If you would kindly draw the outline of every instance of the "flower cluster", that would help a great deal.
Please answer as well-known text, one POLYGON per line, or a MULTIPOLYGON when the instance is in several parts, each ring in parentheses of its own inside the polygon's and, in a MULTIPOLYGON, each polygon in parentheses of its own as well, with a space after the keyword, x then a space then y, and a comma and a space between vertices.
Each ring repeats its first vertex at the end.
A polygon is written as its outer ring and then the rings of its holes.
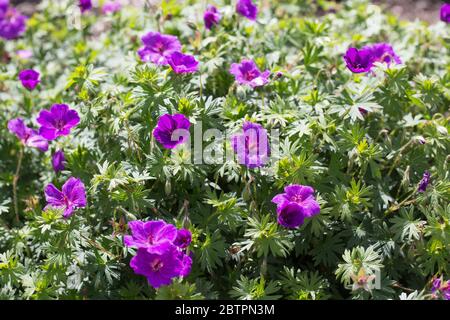
POLYGON ((15 8, 10 6, 9 0, 0 0, 0 37, 9 40, 15 39, 19 37, 24 33, 26 29, 26 25, 27 17, 19 13, 15 8))
POLYGON ((366 46, 360 49, 355 48, 353 47, 349 48, 344 56, 344 59, 346 63, 348 68, 354 73, 362 73, 371 71, 372 68, 376 62, 381 62, 389 64, 393 62, 400 64, 402 63, 400 57, 396 55, 391 45, 384 43, 377 43, 370 46, 366 46))
POLYGON ((127 246, 137 248, 137 254, 130 260, 130 265, 136 274, 142 275, 146 277, 149 284, 155 288, 170 284, 175 277, 186 277, 191 272, 192 260, 186 251, 191 241, 191 234, 189 230, 185 229, 177 230, 174 225, 168 224, 161 220, 144 222, 142 221, 132 221, 128 223, 130 229, 132 234, 124 236, 124 242, 127 246))
POLYGON ((151 62, 158 65, 170 65, 175 73, 190 73, 198 71, 198 61, 193 56, 181 53, 181 44, 176 36, 168 35, 157 32, 149 32, 141 38, 144 46, 137 51, 142 61, 147 62, 151 62))
POLYGON ((275 196, 272 200, 273 203, 277 204, 277 208, 278 222, 282 225, 288 228, 296 228, 304 223, 304 219, 312 217, 320 213, 320 207, 314 196, 314 189, 311 187, 302 185, 292 184, 284 188, 285 193, 280 194, 275 196))

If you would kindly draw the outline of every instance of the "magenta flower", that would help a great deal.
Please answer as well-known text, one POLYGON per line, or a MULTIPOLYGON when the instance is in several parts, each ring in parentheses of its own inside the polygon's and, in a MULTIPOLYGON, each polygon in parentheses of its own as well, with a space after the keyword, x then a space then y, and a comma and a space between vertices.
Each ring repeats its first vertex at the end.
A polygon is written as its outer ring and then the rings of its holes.
POLYGON ((49 140, 53 140, 60 136, 65 136, 70 134, 71 129, 77 125, 80 121, 79 115, 76 110, 71 109, 65 104, 53 104, 50 110, 42 110, 39 114, 37 121, 41 126, 39 133, 45 138, 49 140))
POLYGON ((198 71, 198 66, 199 62, 196 60, 194 56, 181 53, 181 52, 176 51, 167 56, 167 61, 175 73, 179 74, 188 73, 192 73, 198 71))
POLYGON ((48 204, 44 210, 49 207, 59 208, 64 209, 63 216, 65 218, 69 218, 73 213, 75 209, 86 206, 86 196, 85 187, 81 180, 73 177, 70 177, 62 187, 62 191, 58 190, 52 183, 48 184, 45 189, 45 194, 46 200, 48 204))
POLYGON ((153 135, 158 142, 162 144, 164 148, 169 149, 174 149, 177 145, 182 143, 189 138, 189 129, 191 124, 187 118, 182 114, 176 114, 172 115, 166 114, 159 118, 157 126, 153 131, 153 135))
POLYGON ((48 142, 43 136, 39 135, 37 131, 27 127, 24 122, 21 118, 16 118, 18 119, 13 119, 8 122, 8 128, 10 132, 16 135, 25 146, 38 148, 40 150, 44 152, 48 150, 48 142))
POLYGON ((272 199, 272 202, 277 204, 277 209, 278 223, 283 226, 289 228, 296 228, 304 223, 304 219, 314 216, 320 213, 320 206, 313 195, 314 191, 313 187, 293 184, 284 188, 285 193, 277 195, 272 199))
POLYGON ((430 182, 430 178, 431 176, 429 171, 425 171, 421 180, 419 184, 418 191, 419 192, 425 192, 430 182))
POLYGON ((32 90, 40 83, 40 78, 39 80, 40 75, 37 71, 30 69, 25 69, 27 70, 22 70, 19 74, 19 79, 24 87, 31 91, 32 90))
POLYGON ((305 216, 303 210, 301 206, 294 202, 283 202, 278 208, 277 219, 278 223, 283 226, 287 228, 296 228, 304 223, 305 216))
POLYGON ((173 278, 174 278, 188 274, 187 269, 187 261, 184 261, 184 255, 180 255, 180 253, 174 246, 170 246, 167 250, 159 254, 150 252, 144 248, 139 248, 136 255, 131 259, 130 264, 135 273, 146 277, 148 282, 152 287, 157 288, 162 286, 171 284, 173 278))
POLYGON ((235 134, 231 138, 231 143, 234 151, 237 155, 238 160, 240 164, 244 164, 249 168, 254 168, 263 166, 269 161, 270 149, 267 132, 261 125, 247 121, 244 121, 242 133, 235 134))
POLYGON ((168 250, 173 244, 177 236, 177 228, 171 224, 168 224, 161 220, 156 221, 142 222, 143 221, 131 221, 127 224, 131 230, 132 234, 124 236, 124 242, 127 246, 139 248, 145 248, 150 253, 161 254, 168 250))
POLYGON ((217 25, 221 19, 221 15, 218 11, 216 7, 212 5, 208 5, 207 9, 204 13, 203 20, 204 18, 205 27, 209 30, 215 25, 217 25))
POLYGON ((388 65, 393 62, 397 64, 401 64, 402 62, 399 56, 397 56, 392 47, 392 46, 386 43, 377 43, 370 46, 364 47, 371 51, 374 62, 383 62, 388 64, 388 65))
POLYGON ((141 38, 144 46, 139 49, 138 53, 142 61, 146 62, 150 62, 154 63, 158 65, 168 65, 167 56, 174 52, 181 50, 181 44, 176 36, 161 34, 157 32, 149 32, 141 38))
POLYGON ((7 10, 8 10, 9 4, 9 0, 0 0, 0 19, 3 19, 4 15, 5 15, 7 10))
POLYGON ((178 247, 182 249, 183 249, 187 248, 190 244, 192 240, 192 235, 190 231, 186 229, 181 229, 177 231, 176 239, 174 240, 174 244, 178 247))
POLYGON ((450 280, 446 281, 447 282, 443 281, 442 277, 440 278, 435 278, 432 283, 432 287, 431 289, 432 295, 435 299, 439 297, 440 294, 445 300, 450 300, 450 280))
POLYGON ((240 64, 236 63, 232 64, 229 72, 234 75, 237 82, 242 85, 248 85, 253 88, 267 84, 269 81, 268 79, 270 75, 269 69, 261 73, 261 72, 256 65, 254 61, 250 60, 242 60, 240 64))
POLYGON ((8 1, 3 1, 0 4, 0 37, 5 38, 3 39, 10 40, 15 39, 19 37, 24 33, 26 29, 26 25, 27 17, 19 13, 15 8, 9 7, 8 1))
MULTIPOLYGON (((182 268, 180 271, 180 272, 179 276, 184 277, 188 276, 190 274, 192 266, 192 257, 186 254, 181 251, 179 251, 179 258, 181 259, 182 263, 182 268)), ((192 251, 191 254, 192 256, 192 251)))
POLYGON ((114 13, 120 11, 121 7, 122 7, 119 1, 109 1, 105 3, 102 8, 102 12, 103 14, 107 14, 114 13))
POLYGON ((440 11, 440 17, 443 22, 450 23, 450 4, 448 3, 446 3, 442 5, 440 11))
POLYGON ((344 59, 346 63, 348 68, 354 73, 358 73, 369 72, 373 66, 375 62, 380 62, 387 63, 388 65, 394 62, 397 64, 401 64, 402 62, 399 56, 396 55, 391 45, 384 43, 377 43, 370 46, 365 46, 360 49, 353 48, 349 48, 344 56, 344 59))
POLYGON ((83 13, 92 9, 92 4, 91 0, 79 0, 79 6, 82 13, 83 13))
POLYGON ((241 15, 253 21, 257 19, 258 10, 257 6, 251 1, 253 0, 238 0, 237 4, 236 5, 236 11, 241 15))
POLYGON ((373 60, 372 55, 370 50, 364 49, 359 50, 353 47, 349 48, 344 56, 344 59, 346 63, 348 68, 354 73, 361 73, 370 71, 373 65, 373 60))
POLYGON ((65 169, 65 161, 66 161, 64 152, 61 150, 59 150, 55 152, 52 157, 52 165, 55 172, 57 172, 61 171, 65 169))

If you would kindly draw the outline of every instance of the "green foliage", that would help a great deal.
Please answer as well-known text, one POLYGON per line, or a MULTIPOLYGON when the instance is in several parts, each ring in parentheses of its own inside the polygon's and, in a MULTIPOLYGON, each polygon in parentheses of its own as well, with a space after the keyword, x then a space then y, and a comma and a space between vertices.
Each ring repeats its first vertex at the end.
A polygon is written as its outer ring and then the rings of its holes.
MULTIPOLYGON (((101 15, 99 9, 80 16, 80 26, 72 22, 66 9, 74 2, 43 0, 28 22, 26 35, 14 41, 0 41, 0 299, 409 299, 431 299, 430 287, 433 277, 449 278, 450 254, 450 174, 449 165, 450 46, 449 25, 399 21, 365 0, 334 1, 288 0, 259 1, 268 3, 255 24, 234 13, 234 1, 216 1, 223 15, 220 25, 208 32, 202 22, 205 1, 164 1, 160 7, 147 2, 145 10, 131 5, 112 15, 101 15), (279 150, 274 149, 269 163, 261 168, 249 169, 232 160, 221 163, 194 163, 187 146, 165 151, 152 135, 158 118, 165 113, 184 113, 192 124, 201 123, 203 132, 209 129, 233 132, 247 119, 279 132, 279 150), (192 232, 193 237, 189 252, 194 263, 189 277, 175 279, 171 285, 153 289, 143 276, 134 274, 129 265, 135 249, 124 247, 123 238, 128 233, 127 222, 138 219, 143 221, 161 219, 192 232), (7 129, 8 120, 19 117, 36 130, 38 112, 54 103, 65 103, 80 113, 81 121, 69 136, 52 141, 46 154, 22 145, 7 129), (178 36, 185 52, 195 55, 200 62, 200 71, 189 75, 176 75, 167 67, 141 62, 136 52, 141 46, 140 36, 153 30, 178 36), (321 212, 296 229, 287 229, 277 223, 276 206, 270 200, 293 183, 313 186, 321 212), (377 42, 390 42, 403 64, 379 64, 368 74, 351 74, 342 57, 348 47, 358 47, 377 42), (87 207, 78 209, 70 219, 63 219, 61 210, 47 209, 43 189, 50 183, 60 186, 71 176, 81 178, 87 189, 87 207), (237 85, 229 72, 230 64, 253 58, 261 70, 271 70, 270 83, 256 89, 237 85), (33 91, 24 90, 17 79, 19 70, 33 68, 41 73, 41 84, 33 91), (56 174, 51 168, 51 154, 63 148, 67 159, 66 169, 56 174), (425 169, 432 174, 426 192, 417 192, 425 169), (15 52, 22 49, 33 50, 31 59, 20 59, 15 52)), ((222 143, 231 150, 230 141, 222 143)), ((203 140, 203 149, 211 142, 203 140)))

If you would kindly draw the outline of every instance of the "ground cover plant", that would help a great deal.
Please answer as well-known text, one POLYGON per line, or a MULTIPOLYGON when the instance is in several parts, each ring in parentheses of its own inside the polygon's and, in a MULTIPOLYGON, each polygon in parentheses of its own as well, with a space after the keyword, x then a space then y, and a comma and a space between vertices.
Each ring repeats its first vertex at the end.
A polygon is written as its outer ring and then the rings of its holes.
POLYGON ((0 299, 450 299, 450 182, 449 178, 450 32, 450 5, 443 4, 439 23, 403 22, 365 0, 333 1, 292 0, 138 1, 42 1, 28 18, 6 0, 0 0, 0 299))

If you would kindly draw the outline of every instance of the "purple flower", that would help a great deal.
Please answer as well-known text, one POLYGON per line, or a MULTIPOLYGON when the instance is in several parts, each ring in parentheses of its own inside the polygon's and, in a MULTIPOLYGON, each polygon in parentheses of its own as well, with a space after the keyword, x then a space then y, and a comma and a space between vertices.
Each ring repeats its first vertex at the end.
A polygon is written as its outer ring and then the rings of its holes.
MULTIPOLYGON (((180 272, 179 276, 184 277, 188 276, 190 274, 192 266, 192 260, 191 256, 188 255, 183 253, 184 252, 179 251, 179 257, 181 258, 182 262, 182 268, 180 271, 180 272)), ((192 252, 191 253, 192 255, 192 252)))
POLYGON ((450 4, 446 3, 442 5, 440 11, 440 17, 443 22, 450 23, 450 4))
POLYGON ((221 18, 221 14, 218 11, 216 7, 212 5, 208 5, 207 9, 204 13, 203 19, 204 18, 205 27, 209 30, 213 27, 213 26, 218 24, 221 18))
POLYGON ((279 224, 285 227, 290 228, 296 228, 304 223, 305 215, 301 206, 294 202, 283 202, 277 209, 278 213, 277 215, 278 219, 277 220, 279 224))
POLYGON ((10 7, 8 9, 8 3, 3 2, 0 6, 0 37, 1 37, 7 40, 11 40, 19 37, 25 32, 26 28, 26 23, 27 17, 21 14, 14 8, 10 7))
POLYGON ((358 73, 369 72, 373 66, 375 62, 381 62, 389 64, 393 62, 398 64, 402 63, 400 57, 396 55, 391 45, 384 43, 377 43, 370 46, 365 46, 361 49, 353 48, 349 48, 344 56, 344 59, 346 63, 348 68, 354 73, 358 73))
POLYGON ((349 48, 344 56, 344 59, 348 68, 354 73, 361 73, 370 71, 373 65, 372 55, 370 50, 364 49, 359 50, 353 47, 349 48))
POLYGON ((231 139, 231 143, 235 153, 236 153, 240 164, 244 164, 249 168, 253 168, 260 167, 266 164, 268 161, 270 153, 270 149, 267 132, 261 125, 247 121, 245 121, 243 125, 243 132, 232 136, 231 139))
POLYGON ((124 241, 125 245, 140 248, 145 248, 150 253, 161 254, 168 250, 172 246, 177 236, 177 228, 171 224, 168 224, 161 220, 155 221, 143 222, 138 220, 136 221, 132 221, 128 223, 129 228, 131 229, 132 235, 128 235, 124 236, 124 241))
POLYGON ((421 180, 419 184, 418 191, 419 192, 425 192, 427 188, 429 183, 430 183, 430 176, 431 176, 429 171, 425 171, 421 180))
POLYGON ((267 84, 269 81, 270 72, 271 71, 267 70, 262 73, 261 72, 256 65, 254 61, 250 60, 242 60, 240 64, 236 63, 232 64, 229 72, 234 75, 236 80, 239 84, 251 86, 253 88, 267 84))
POLYGON ((440 293, 445 300, 450 300, 450 280, 449 280, 445 282, 443 281, 442 277, 440 278, 435 278, 432 283, 432 286, 431 291, 434 298, 438 298, 439 296, 440 293))
POLYGON ((175 240, 174 243, 177 246, 182 249, 187 248, 190 244, 192 240, 192 235, 190 231, 186 229, 181 229, 177 231, 177 235, 175 240))
POLYGON ((285 193, 276 195, 272 200, 272 202, 277 204, 278 223, 288 228, 295 228, 303 224, 305 218, 309 218, 320 213, 320 207, 314 196, 314 191, 313 187, 294 184, 284 187, 285 193))
POLYGON ((61 150, 59 150, 55 152, 52 157, 52 165, 55 172, 57 172, 61 171, 65 169, 65 165, 64 162, 66 161, 64 152, 61 150))
POLYGON ((383 62, 388 64, 388 65, 394 61, 397 64, 401 64, 402 62, 399 56, 397 56, 392 47, 392 46, 386 43, 377 43, 370 46, 364 47, 363 49, 371 50, 372 58, 375 62, 383 62))
POLYGON ((16 118, 18 119, 13 119, 8 122, 8 128, 10 132, 15 134, 25 146, 34 147, 39 149, 44 152, 48 150, 48 141, 43 137, 39 135, 37 131, 27 127, 24 122, 21 118, 16 118))
POLYGON ((175 73, 179 74, 186 73, 192 73, 198 71, 198 66, 199 62, 196 60, 194 56, 181 53, 181 52, 176 51, 167 56, 167 61, 175 73))
POLYGON ((142 41, 144 46, 137 51, 142 61, 146 62, 150 62, 154 63, 158 65, 168 65, 167 56, 174 52, 181 50, 181 44, 176 36, 161 34, 157 32, 150 32, 142 37, 142 41))
POLYGON ((102 8, 102 13, 105 14, 114 13, 120 11, 121 7, 121 6, 120 2, 116 1, 109 1, 105 3, 102 8))
POLYGON ((1 18, 2 20, 5 15, 8 9, 9 5, 9 0, 0 0, 0 20, 1 18))
POLYGON ((49 140, 53 140, 60 136, 64 136, 68 135, 73 127, 77 125, 80 121, 79 115, 76 110, 71 109, 65 104, 53 104, 50 110, 42 110, 39 114, 37 121, 41 126, 39 133, 45 138, 49 140))
POLYGON ((158 142, 162 144, 164 148, 169 149, 173 149, 179 144, 183 143, 189 136, 190 121, 182 114, 176 114, 172 115, 166 114, 159 118, 157 126, 153 131, 153 135, 158 142))
POLYGON ((29 90, 33 90, 40 82, 40 78, 39 80, 40 75, 37 71, 30 69, 25 69, 27 70, 22 70, 19 74, 19 79, 24 87, 28 89, 29 90))
POLYGON ((314 194, 314 189, 311 187, 302 185, 292 184, 285 187, 284 190, 286 192, 275 196, 271 201, 279 206, 280 206, 285 202, 291 203, 295 203, 302 208, 302 212, 305 217, 311 217, 320 213, 320 207, 315 199, 314 194))
POLYGON ((139 248, 136 256, 131 259, 130 266, 134 271, 137 274, 145 276, 152 287, 157 288, 162 286, 171 284, 173 278, 180 276, 186 275, 189 273, 187 269, 188 261, 184 261, 184 255, 181 255, 175 246, 170 246, 167 250, 161 253, 152 253, 144 248, 139 248))
POLYGON ((82 13, 83 13, 92 9, 92 4, 91 0, 79 0, 79 6, 82 13))
POLYGON ((69 218, 73 213, 76 208, 85 207, 86 205, 86 196, 85 187, 81 180, 73 177, 70 177, 62 187, 62 191, 58 190, 52 183, 48 184, 45 189, 45 195, 47 203, 46 209, 48 207, 60 208, 64 209, 63 216, 65 218, 69 218))
POLYGON ((238 0, 238 1, 236 5, 236 11, 241 15, 253 21, 257 19, 258 10, 257 6, 251 1, 253 0, 238 0))

